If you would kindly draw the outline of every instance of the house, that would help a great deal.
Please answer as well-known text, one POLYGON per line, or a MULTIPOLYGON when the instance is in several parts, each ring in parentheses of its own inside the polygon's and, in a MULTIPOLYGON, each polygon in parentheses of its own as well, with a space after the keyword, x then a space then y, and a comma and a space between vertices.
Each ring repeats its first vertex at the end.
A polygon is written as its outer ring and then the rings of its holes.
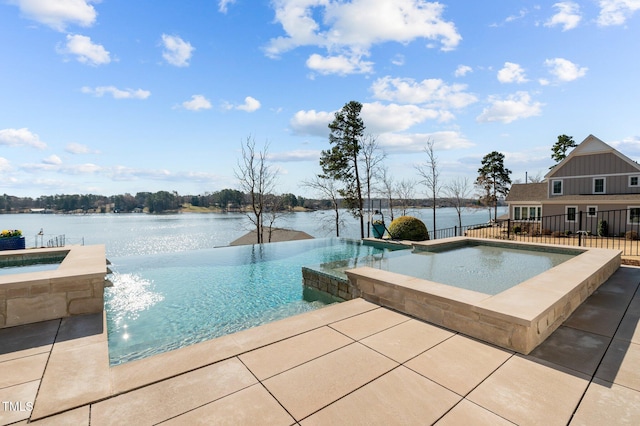
POLYGON ((509 216, 512 221, 527 223, 529 227, 536 223, 539 230, 598 233, 598 223, 606 222, 605 234, 616 235, 632 230, 638 231, 640 224, 640 165, 593 135, 589 135, 586 139, 573 149, 568 156, 549 171, 541 183, 513 184, 506 200, 509 207, 509 216))

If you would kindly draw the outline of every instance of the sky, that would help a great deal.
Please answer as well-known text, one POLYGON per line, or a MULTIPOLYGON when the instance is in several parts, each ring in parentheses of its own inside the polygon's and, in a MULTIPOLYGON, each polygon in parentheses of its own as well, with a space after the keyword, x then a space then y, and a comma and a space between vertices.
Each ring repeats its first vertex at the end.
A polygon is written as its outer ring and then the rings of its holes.
POLYGON ((551 147, 563 133, 580 143, 591 133, 635 160, 640 160, 640 0, 538 1, 493 0, 489 2, 401 0, 135 0, 0 0, 0 193, 24 197, 59 194, 117 194, 164 190, 193 195, 239 186, 236 176, 243 143, 252 138, 259 150, 267 145, 269 166, 278 173, 276 192, 314 197, 301 183, 320 173, 320 151, 330 148, 327 127, 336 112, 352 99, 361 103, 366 134, 376 137, 394 181, 416 182, 416 196, 428 195, 427 187, 418 184, 416 167, 427 162, 426 143, 433 140, 442 185, 464 176, 474 182, 482 157, 493 151, 502 152, 513 181, 545 176, 552 164, 551 147))

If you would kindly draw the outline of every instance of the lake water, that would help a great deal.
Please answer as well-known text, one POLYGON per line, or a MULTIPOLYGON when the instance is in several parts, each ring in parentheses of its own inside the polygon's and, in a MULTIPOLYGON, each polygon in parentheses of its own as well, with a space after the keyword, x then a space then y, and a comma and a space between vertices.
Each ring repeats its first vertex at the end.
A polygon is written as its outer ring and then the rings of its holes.
MULTIPOLYGON (((231 213, 221 214, 208 213, 204 214, 180 214, 160 215, 138 214, 94 214, 90 215, 26 214, 0 215, 0 229, 20 229, 25 237, 27 248, 40 244, 41 237, 35 237, 42 228, 44 235, 42 239, 45 245, 47 241, 61 235, 65 236, 66 244, 105 244, 107 256, 115 257, 178 252, 226 246, 252 229, 247 217, 240 213, 231 213)), ((332 221, 332 212, 328 211, 288 213, 277 220, 275 226, 303 231, 317 238, 334 237, 336 232, 330 227, 323 226, 323 222, 332 221)), ((437 212, 437 228, 441 229, 457 225, 457 216, 454 208, 439 208, 437 212)), ((488 222, 489 217, 487 209, 471 210, 463 212, 463 226, 488 222)), ((341 231, 340 237, 359 238, 359 223, 351 216, 343 212, 346 225, 341 231)), ((432 209, 415 209, 407 213, 424 221, 430 232, 432 227, 432 209)), ((500 208, 497 214, 503 214, 507 208, 500 208)), ((391 221, 386 217, 387 226, 391 221)))

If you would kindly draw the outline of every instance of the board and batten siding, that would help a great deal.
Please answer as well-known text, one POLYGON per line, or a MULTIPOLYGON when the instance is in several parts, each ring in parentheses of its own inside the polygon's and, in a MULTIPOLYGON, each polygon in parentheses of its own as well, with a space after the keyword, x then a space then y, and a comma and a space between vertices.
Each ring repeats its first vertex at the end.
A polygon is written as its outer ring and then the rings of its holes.
POLYGON ((638 169, 634 167, 622 158, 612 153, 603 153, 601 154, 581 155, 573 158, 559 169, 550 179, 554 179, 566 177, 579 176, 594 176, 621 173, 638 173, 638 169))
POLYGON ((578 156, 573 158, 549 179, 548 193, 550 198, 557 196, 552 193, 553 181, 561 179, 563 188, 562 195, 580 195, 593 194, 593 179, 599 177, 605 178, 605 194, 640 194, 640 186, 629 187, 629 176, 635 175, 640 177, 640 171, 621 158, 610 153, 596 155, 578 156))

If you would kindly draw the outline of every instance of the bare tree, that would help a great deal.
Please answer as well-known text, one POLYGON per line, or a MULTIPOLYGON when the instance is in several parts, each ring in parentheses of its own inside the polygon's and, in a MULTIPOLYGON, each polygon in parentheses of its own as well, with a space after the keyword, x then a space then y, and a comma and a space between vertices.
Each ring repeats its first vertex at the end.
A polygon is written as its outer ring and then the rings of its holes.
POLYGON ((241 190, 249 196, 250 206, 251 211, 247 213, 247 216, 256 229, 257 239, 258 244, 263 243, 263 215, 265 207, 265 196, 273 191, 277 174, 267 163, 268 144, 266 142, 261 152, 256 150, 254 137, 248 136, 245 142, 241 144, 241 159, 238 160, 237 167, 234 173, 236 177, 239 181, 241 190))
POLYGON ((273 231, 275 230, 274 225, 277 220, 283 216, 287 214, 287 212, 284 207, 284 198, 281 196, 269 194, 265 197, 266 221, 263 221, 267 223, 267 232, 268 238, 267 242, 271 243, 273 231))
POLYGON ((435 240, 436 220, 437 198, 439 194, 440 188, 438 164, 437 158, 434 151, 434 146, 435 142, 433 140, 429 139, 423 151, 427 154, 427 163, 416 166, 419 175, 423 178, 423 182, 427 187, 432 198, 433 220, 433 228, 432 235, 435 240))
POLYGON ((450 199, 456 211, 458 218, 459 229, 462 230, 462 222, 461 215, 463 210, 466 206, 467 199, 470 197, 472 188, 469 179, 466 177, 459 177, 446 184, 443 188, 447 197, 450 199))
POLYGON ((392 222, 394 218, 393 205, 393 199, 395 190, 395 186, 393 178, 390 174, 387 167, 381 167, 380 172, 380 177, 379 182, 380 184, 378 192, 387 200, 390 212, 390 219, 392 222))
MULTIPOLYGON (((361 156, 364 167, 364 182, 367 201, 367 209, 369 218, 371 213, 371 193, 373 181, 378 178, 381 164, 387 154, 380 150, 379 145, 377 141, 377 137, 371 134, 367 134, 361 138, 361 156)), ((369 227, 367 227, 367 237, 369 237, 369 227)))
POLYGON ((339 209, 340 203, 340 195, 338 189, 334 180, 317 174, 312 180, 302 182, 302 185, 312 189, 318 191, 322 198, 328 199, 331 203, 332 209, 334 213, 334 218, 332 228, 335 227, 336 238, 340 236, 340 227, 344 224, 344 220, 341 218, 339 209))
POLYGON ((415 199, 415 192, 416 182, 408 179, 404 179, 396 184, 396 193, 401 205, 402 212, 402 216, 406 215, 408 210, 412 203, 415 199))

